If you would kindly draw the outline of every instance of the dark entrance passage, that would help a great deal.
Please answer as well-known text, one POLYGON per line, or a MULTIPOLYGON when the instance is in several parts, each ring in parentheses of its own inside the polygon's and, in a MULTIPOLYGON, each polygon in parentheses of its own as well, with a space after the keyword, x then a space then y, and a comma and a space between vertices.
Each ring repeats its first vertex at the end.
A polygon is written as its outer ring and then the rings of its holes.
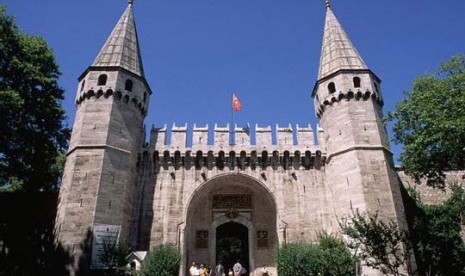
POLYGON ((249 253, 248 232, 248 228, 241 224, 233 222, 229 222, 221 225, 217 227, 216 232, 216 256, 217 262, 221 259, 225 268, 226 276, 228 270, 239 260, 242 265, 249 271, 249 253))

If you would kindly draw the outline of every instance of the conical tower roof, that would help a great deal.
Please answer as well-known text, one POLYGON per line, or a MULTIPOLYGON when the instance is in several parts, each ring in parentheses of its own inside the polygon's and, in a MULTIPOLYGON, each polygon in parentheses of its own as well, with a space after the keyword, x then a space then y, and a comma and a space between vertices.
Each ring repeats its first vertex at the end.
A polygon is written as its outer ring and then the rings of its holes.
POLYGON ((143 78, 145 78, 140 51, 133 11, 133 2, 130 0, 128 6, 124 12, 102 48, 92 64, 92 67, 120 67, 129 71, 143 78))
POLYGON ((329 1, 326 1, 326 16, 323 39, 322 46, 318 79, 321 79, 331 74, 343 69, 368 69, 368 68, 341 25, 335 16, 330 7, 329 1))

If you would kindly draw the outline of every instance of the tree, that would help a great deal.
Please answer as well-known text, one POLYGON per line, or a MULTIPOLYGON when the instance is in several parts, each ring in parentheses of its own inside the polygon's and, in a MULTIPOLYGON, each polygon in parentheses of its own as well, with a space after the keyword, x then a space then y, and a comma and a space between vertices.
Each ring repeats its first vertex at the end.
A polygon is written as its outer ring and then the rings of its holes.
POLYGON ((61 172, 60 168, 69 135, 69 129, 63 125, 65 117, 65 112, 60 103, 64 96, 64 90, 57 84, 60 73, 53 54, 44 39, 40 37, 26 34, 19 30, 12 16, 7 15, 5 6, 0 6, 0 134, 0 187, 26 191, 49 190, 56 189, 61 172))
POLYGON ((451 197, 442 203, 431 205, 423 203, 417 192, 411 189, 409 199, 414 202, 407 208, 410 232, 399 229, 395 223, 391 221, 387 222, 379 221, 376 216, 363 216, 355 213, 352 217, 347 218, 341 223, 342 231, 348 238, 348 246, 356 251, 356 255, 368 266, 379 270, 385 275, 412 275, 413 271, 403 272, 399 269, 403 267, 411 269, 410 265, 413 260, 410 251, 414 253, 417 268, 414 275, 438 276, 459 275, 465 275, 465 243, 461 236, 464 227, 465 207, 465 189, 454 182, 450 187, 451 197))
POLYGON ((69 275, 68 267, 70 266, 72 260, 69 252, 60 244, 55 243, 54 226, 54 222, 56 215, 56 209, 58 198, 58 194, 53 192, 38 192, 36 193, 0 193, 0 275, 41 275, 56 276, 69 275), (27 202, 27 208, 23 207, 27 202))
POLYGON ((410 175, 418 182, 424 178, 430 186, 443 188, 445 184, 444 179, 444 172, 448 170, 465 170, 465 61, 465 55, 456 55, 442 65, 436 73, 419 77, 414 80, 411 91, 407 93, 405 98, 398 103, 395 110, 388 113, 387 119, 394 122, 393 128, 394 142, 403 144, 403 150, 400 156, 400 160, 406 173, 410 175))
POLYGON ((282 276, 303 275, 309 275, 314 272, 320 270, 320 266, 318 256, 318 251, 316 247, 309 244, 299 243, 288 243, 276 248, 275 254, 275 258, 277 266, 278 274, 282 276))
POLYGON ((344 276, 355 275, 356 267, 358 265, 349 249, 346 245, 342 240, 330 235, 324 233, 319 235, 318 240, 318 246, 321 251, 322 268, 321 275, 330 276, 344 276))
POLYGON ((371 216, 364 216, 356 212, 352 217, 346 219, 341 223, 342 233, 348 237, 348 243, 349 248, 353 249, 357 258, 363 262, 367 266, 380 271, 385 275, 403 276, 412 275, 412 271, 409 271, 412 259, 411 246, 408 233, 398 228, 397 224, 391 221, 385 222, 378 219, 377 215, 371 216))
POLYGON ((130 245, 125 241, 119 241, 116 237, 110 236, 103 239, 102 250, 101 254, 99 256, 99 260, 104 268, 104 273, 102 274, 115 276, 120 275, 127 275, 127 270, 126 266, 128 262, 128 257, 132 251, 130 245))
POLYGON ((461 227, 464 222, 465 208, 465 189, 456 183, 452 183, 450 188, 451 192, 449 199, 439 204, 429 205, 422 202, 419 196, 415 193, 412 194, 416 204, 412 210, 413 216, 411 241, 415 252, 418 269, 422 275, 465 275, 465 244, 461 237, 461 227))
POLYGON ((144 260, 142 265, 141 274, 145 276, 175 276, 179 275, 179 268, 181 260, 181 256, 178 250, 174 246, 166 244, 155 246, 146 256, 144 260))
POLYGON ((286 244, 276 249, 275 254, 275 259, 277 264, 278 274, 282 276, 307 275, 336 276, 346 276, 355 275, 355 268, 356 264, 350 251, 343 241, 331 235, 324 233, 318 234, 318 240, 316 244, 296 243, 286 244))

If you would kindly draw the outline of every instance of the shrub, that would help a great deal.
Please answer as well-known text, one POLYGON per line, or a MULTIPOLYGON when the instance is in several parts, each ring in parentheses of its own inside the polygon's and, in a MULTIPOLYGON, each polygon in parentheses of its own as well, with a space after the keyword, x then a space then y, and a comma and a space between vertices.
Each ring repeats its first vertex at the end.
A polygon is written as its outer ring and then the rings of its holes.
POLYGON ((278 274, 281 276, 308 275, 337 276, 344 276, 355 275, 354 260, 349 250, 342 241, 330 235, 323 234, 318 236, 318 244, 295 243, 283 245, 275 250, 275 259, 277 264, 278 274))
POLYGON ((333 276, 338 275, 342 276, 345 275, 355 275, 355 268, 356 264, 355 259, 352 255, 350 251, 343 241, 337 238, 327 234, 323 234, 319 236, 319 248, 322 255, 321 259, 322 263, 320 266, 322 267, 321 275, 329 275, 333 276))
POLYGON ((317 251, 316 247, 312 245, 301 243, 290 243, 282 246, 276 249, 275 253, 275 257, 277 265, 278 273, 281 276, 305 275, 309 275, 313 271, 319 271, 318 262, 313 262, 310 260, 315 260, 319 257, 317 251))
POLYGON ((398 227, 397 223, 391 220, 386 222, 378 219, 378 214, 372 215, 362 215, 356 212, 351 217, 344 220, 341 224, 343 234, 347 235, 348 239, 348 246, 356 252, 359 259, 367 266, 380 271, 384 275, 404 276, 414 274, 410 271, 404 271, 410 269, 411 255, 411 245, 408 239, 408 233, 398 227))
POLYGON ((147 255, 143 263, 141 271, 141 275, 146 276, 175 276, 179 275, 179 270, 181 259, 181 255, 175 247, 171 245, 164 244, 155 246, 147 255))

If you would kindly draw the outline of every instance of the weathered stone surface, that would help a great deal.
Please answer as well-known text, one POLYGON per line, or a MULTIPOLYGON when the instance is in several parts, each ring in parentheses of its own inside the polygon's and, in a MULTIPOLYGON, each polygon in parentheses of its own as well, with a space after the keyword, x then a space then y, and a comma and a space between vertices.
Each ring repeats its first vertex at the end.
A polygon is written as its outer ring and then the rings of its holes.
MULTIPOLYGON (((240 257, 252 275, 260 275, 265 270, 276 276, 276 266, 273 259, 273 249, 281 244, 295 242, 314 242, 319 232, 339 233, 339 222, 354 211, 371 214, 378 213, 381 219, 392 220, 402 227, 407 227, 400 191, 399 179, 394 169, 387 135, 382 122, 382 97, 379 78, 368 69, 330 9, 328 7, 319 78, 313 93, 315 109, 322 125, 315 128, 316 138, 312 127, 286 126, 229 126, 202 126, 174 125, 168 133, 166 126, 150 129, 150 140, 146 142, 143 120, 147 112, 151 91, 144 77, 135 28, 130 4, 93 65, 81 76, 76 101, 78 107, 61 189, 56 225, 59 240, 73 255, 74 261, 72 271, 89 269, 93 225, 121 226, 120 240, 128 240, 134 250, 150 250, 154 245, 168 243, 176 245, 182 254, 181 276, 186 272, 191 261, 204 262, 213 265, 221 258, 229 265, 240 257), (124 47, 130 49, 131 60, 118 60, 124 47)), ((365 269, 364 275, 377 275, 376 271, 365 269)))

